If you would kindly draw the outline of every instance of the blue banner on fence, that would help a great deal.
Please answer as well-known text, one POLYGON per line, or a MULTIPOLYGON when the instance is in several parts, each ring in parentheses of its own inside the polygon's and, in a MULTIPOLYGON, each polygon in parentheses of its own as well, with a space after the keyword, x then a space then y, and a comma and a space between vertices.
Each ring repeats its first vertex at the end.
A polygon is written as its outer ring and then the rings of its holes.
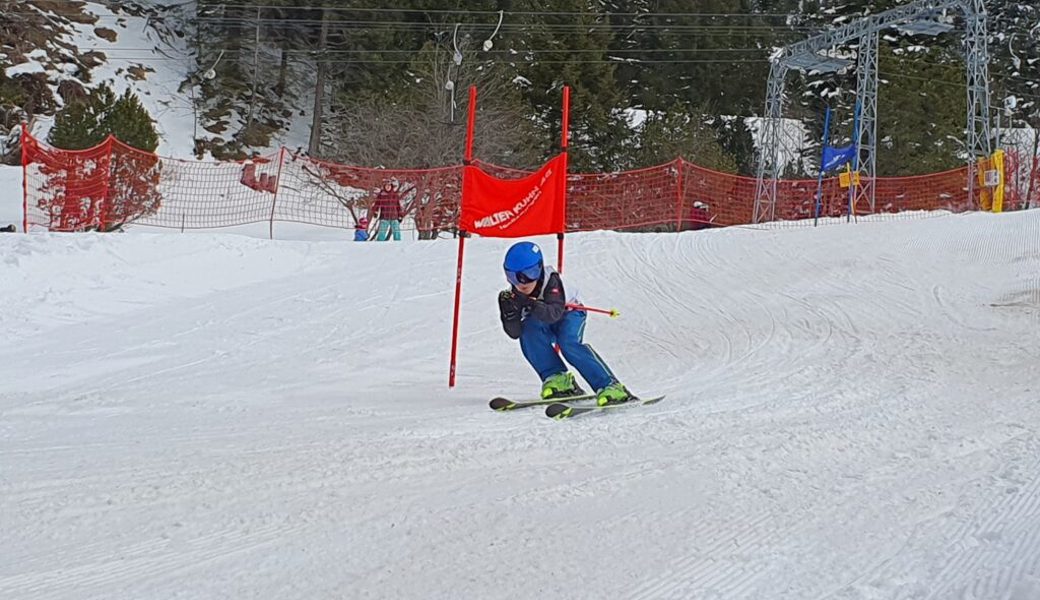
POLYGON ((825 146, 823 150, 821 170, 825 172, 833 170, 851 162, 855 156, 856 152, 855 144, 851 144, 847 146, 837 148, 829 146, 825 146))

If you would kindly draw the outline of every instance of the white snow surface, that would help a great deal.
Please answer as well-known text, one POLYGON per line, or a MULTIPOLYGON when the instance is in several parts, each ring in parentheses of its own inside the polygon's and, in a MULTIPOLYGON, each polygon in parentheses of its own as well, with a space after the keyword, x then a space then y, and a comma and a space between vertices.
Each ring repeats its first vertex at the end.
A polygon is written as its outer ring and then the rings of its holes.
POLYGON ((22 231, 24 211, 23 204, 23 178, 22 167, 0 165, 0 228, 14 223, 18 231, 22 231))
MULTIPOLYGON (((499 261, 510 240, 471 239, 466 249, 458 387, 446 390, 456 248, 455 241, 380 243, 268 241, 227 234, 45 234, 0 236, 0 599, 177 598, 644 598, 1035 599, 1040 590, 1040 211, 766 231, 735 229, 669 234, 592 233, 568 236, 565 275, 590 305, 619 308, 619 320, 590 316, 585 337, 636 393, 669 395, 661 404, 557 423, 534 409, 497 414, 486 407, 492 395, 531 396, 539 382, 498 322, 495 295, 504 285, 499 261)), ((540 239, 554 257, 554 238, 540 239)))

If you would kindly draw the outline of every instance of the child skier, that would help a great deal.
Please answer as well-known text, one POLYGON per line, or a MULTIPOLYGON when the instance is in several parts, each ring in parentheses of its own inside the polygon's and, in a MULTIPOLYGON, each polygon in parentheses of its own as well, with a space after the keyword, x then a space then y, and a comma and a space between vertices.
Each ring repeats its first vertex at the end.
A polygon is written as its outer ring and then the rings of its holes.
MULTIPOLYGON (((519 339, 522 353, 542 380, 541 398, 547 399, 579 395, 584 393, 553 348, 554 341, 558 345, 563 356, 574 367, 597 393, 597 404, 601 406, 624 402, 633 398, 594 350, 582 340, 587 315, 585 311, 568 309, 566 305, 568 301, 560 275, 553 269, 544 265, 540 248, 532 242, 518 242, 507 251, 504 262, 504 270, 511 287, 499 294, 500 315, 505 332, 511 339, 519 339)), ((571 297, 569 303, 578 304, 577 297, 571 297)))

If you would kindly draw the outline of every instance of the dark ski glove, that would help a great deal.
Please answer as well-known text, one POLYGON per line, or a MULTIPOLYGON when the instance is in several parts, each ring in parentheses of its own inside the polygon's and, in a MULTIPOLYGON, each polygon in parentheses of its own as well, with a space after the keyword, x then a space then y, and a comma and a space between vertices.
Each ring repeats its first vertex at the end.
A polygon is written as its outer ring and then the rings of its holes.
POLYGON ((514 293, 513 298, 514 304, 521 310, 528 307, 536 301, 534 299, 521 293, 514 293))
POLYGON ((517 298, 512 290, 503 290, 499 295, 498 299, 499 303, 501 318, 503 322, 519 320, 521 316, 520 308, 517 303, 517 298))

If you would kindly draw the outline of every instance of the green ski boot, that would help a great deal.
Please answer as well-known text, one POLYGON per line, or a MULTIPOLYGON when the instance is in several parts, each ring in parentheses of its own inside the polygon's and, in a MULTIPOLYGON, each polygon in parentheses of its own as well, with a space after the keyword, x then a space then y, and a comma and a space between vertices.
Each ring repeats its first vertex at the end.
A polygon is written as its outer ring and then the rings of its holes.
POLYGON ((611 404, 620 404, 634 398, 620 382, 616 382, 598 391, 597 396, 597 406, 605 406, 611 404))
POLYGON ((541 397, 544 399, 563 398, 583 394, 583 390, 576 384, 573 374, 569 372, 563 372, 548 377, 543 383, 541 393, 541 397))

